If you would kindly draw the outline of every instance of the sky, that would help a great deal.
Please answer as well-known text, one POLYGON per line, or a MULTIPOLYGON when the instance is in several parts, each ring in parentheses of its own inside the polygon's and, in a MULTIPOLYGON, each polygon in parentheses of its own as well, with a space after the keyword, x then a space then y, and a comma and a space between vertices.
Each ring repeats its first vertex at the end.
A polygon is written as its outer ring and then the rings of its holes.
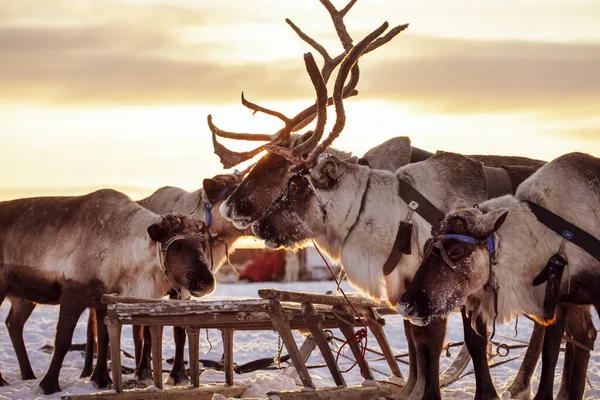
MULTIPOLYGON (((196 190, 204 178, 224 171, 212 147, 206 118, 209 113, 220 128, 234 131, 272 133, 281 127, 277 119, 252 113, 239 103, 242 90, 248 99, 292 116, 314 102, 314 92, 303 66, 302 54, 313 49, 299 39, 285 22, 288 17, 335 55, 342 51, 325 8, 316 0, 52 0, 0 0, 0 200, 37 195, 82 194, 104 186, 119 189, 137 199, 166 184, 196 190)), ((358 155, 394 136, 409 136, 416 147, 467 153, 519 155, 548 160, 574 150, 600 156, 600 2, 594 0, 419 0, 359 0, 345 18, 350 34, 357 41, 386 20, 393 26, 409 22, 409 28, 389 43, 362 58, 359 95, 346 101, 347 126, 333 145, 358 155)), ((250 149, 253 144, 227 141, 229 148, 250 149)), ((340 9, 346 2, 333 1, 340 9)))

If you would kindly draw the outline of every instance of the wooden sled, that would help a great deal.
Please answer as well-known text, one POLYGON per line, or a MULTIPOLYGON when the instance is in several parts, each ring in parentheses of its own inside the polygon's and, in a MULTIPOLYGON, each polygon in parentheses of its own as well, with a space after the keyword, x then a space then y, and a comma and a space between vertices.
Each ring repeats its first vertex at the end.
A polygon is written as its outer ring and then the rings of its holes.
MULTIPOLYGON (((108 307, 106 320, 111 347, 112 377, 115 391, 74 396, 62 396, 66 399, 146 399, 191 398, 198 399, 211 398, 215 392, 228 397, 239 397, 246 388, 234 385, 233 335, 236 330, 273 330, 278 332, 304 389, 290 391, 268 392, 266 397, 283 399, 320 399, 369 400, 390 395, 401 388, 389 384, 348 387, 331 351, 324 329, 339 328, 347 340, 354 337, 356 327, 363 327, 362 322, 352 314, 346 301, 342 296, 280 291, 272 289, 261 289, 259 293, 260 299, 216 301, 197 301, 127 298, 114 295, 103 295, 102 300, 108 307), (162 389, 162 336, 163 326, 185 326, 189 341, 190 378, 192 388, 169 388, 164 390, 124 390, 121 372, 120 351, 120 338, 123 325, 149 325, 152 338, 153 379, 156 388, 162 389), (206 328, 219 329, 223 335, 225 378, 227 384, 199 385, 199 331, 206 328), (319 347, 337 388, 316 388, 305 364, 308 357, 315 347, 319 347), (310 332, 310 336, 299 350, 292 333, 292 329, 310 332)), ((402 374, 383 330, 385 321, 381 315, 392 314, 396 312, 382 303, 376 302, 359 295, 349 295, 350 300, 373 334, 382 350, 392 375, 402 379, 402 374)), ((359 355, 361 351, 357 343, 350 340, 348 344, 362 371, 363 376, 368 380, 374 379, 367 361, 359 355)))

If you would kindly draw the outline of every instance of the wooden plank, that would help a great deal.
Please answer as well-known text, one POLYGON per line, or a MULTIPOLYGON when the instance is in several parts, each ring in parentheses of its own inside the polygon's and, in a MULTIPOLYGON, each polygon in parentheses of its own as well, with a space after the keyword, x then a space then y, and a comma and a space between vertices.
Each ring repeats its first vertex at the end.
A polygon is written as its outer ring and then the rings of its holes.
MULTIPOLYGON (((361 369, 363 377, 368 380, 373 380, 374 378, 371 371, 366 359, 362 357, 361 350, 358 344, 354 340, 355 331, 354 329, 354 325, 348 324, 343 320, 339 318, 338 322, 338 326, 340 330, 348 342, 348 346, 349 346, 355 358, 358 362, 358 364, 361 369)), ((336 308, 339 312, 343 312, 345 310, 338 306, 336 308)))
MULTIPOLYGON (((303 363, 307 364, 306 363, 312 352, 317 346, 317 343, 309 333, 305 338, 305 340, 301 346, 299 350, 303 363)), ((286 368, 282 373, 294 380, 298 374, 296 368, 286 368)))
POLYGON ((269 306, 269 300, 257 299, 248 299, 244 300, 214 301, 199 301, 169 300, 139 303, 121 303, 111 304, 107 307, 120 315, 137 315, 144 314, 148 315, 157 314, 163 315, 200 314, 209 314, 217 312, 225 313, 254 312, 266 311, 269 306))
POLYGON ((284 317, 284 312, 280 303, 276 300, 270 300, 271 304, 269 309, 272 320, 272 326, 279 334, 291 358, 292 362, 298 373, 300 379, 305 387, 315 388, 305 364, 295 342, 288 322, 284 317))
POLYGON ((200 373, 199 368, 199 342, 200 332, 198 327, 187 327, 186 332, 188 337, 189 349, 189 354, 190 376, 191 382, 194 387, 199 387, 199 377, 200 373))
POLYGON ((124 303, 153 303, 171 301, 167 299, 157 298, 145 298, 135 297, 121 296, 115 293, 111 294, 103 294, 101 298, 101 303, 109 305, 109 304, 124 303))
MULTIPOLYGON (((266 289, 259 289, 258 292, 259 297, 266 299, 273 299, 285 302, 293 302, 302 303, 307 302, 315 304, 334 305, 347 305, 346 299, 341 295, 326 295, 315 293, 310 293, 286 291, 268 288, 266 289)), ((358 294, 351 294, 346 294, 352 304, 356 306, 389 308, 388 304, 383 301, 375 301, 358 294)))
POLYGON ((221 329, 222 334, 224 357, 224 367, 226 380, 226 384, 233 385, 234 381, 234 362, 233 358, 234 352, 234 329, 229 328, 221 329))
POLYGON ((321 322, 318 318, 319 315, 316 312, 312 304, 308 303, 303 303, 302 306, 306 323, 314 339, 317 343, 330 372, 337 386, 347 386, 337 363, 329 345, 326 337, 322 329, 321 322))
POLYGON ((378 316, 376 310, 372 310, 374 319, 370 318, 366 318, 366 322, 370 330, 377 341, 392 373, 394 375, 400 378, 404 378, 397 362, 397 360, 390 346, 386 336, 382 325, 378 321, 378 316))
POLYGON ((152 391, 145 389, 126 390, 122 393, 112 392, 103 392, 80 395, 65 395, 60 398, 64 400, 159 400, 169 399, 178 400, 211 400, 215 393, 221 394, 226 397, 239 397, 249 387, 240 385, 230 386, 226 386, 222 384, 214 384, 210 385, 203 385, 198 388, 167 388, 161 391, 152 391))
POLYGON ((388 384, 381 384, 377 387, 371 386, 357 386, 333 388, 320 388, 313 391, 305 390, 281 391, 271 390, 267 392, 267 398, 275 400, 364 400, 373 400, 384 397, 387 398, 398 392, 402 388, 388 384))
POLYGON ((121 363, 121 324, 118 323, 107 317, 106 321, 110 347, 111 362, 113 385, 114 389, 120 394, 123 390, 121 363))
POLYGON ((150 326, 151 339, 152 343, 151 349, 153 370, 153 376, 154 384, 157 388, 162 389, 163 385, 162 378, 162 342, 163 326, 159 325, 150 326))

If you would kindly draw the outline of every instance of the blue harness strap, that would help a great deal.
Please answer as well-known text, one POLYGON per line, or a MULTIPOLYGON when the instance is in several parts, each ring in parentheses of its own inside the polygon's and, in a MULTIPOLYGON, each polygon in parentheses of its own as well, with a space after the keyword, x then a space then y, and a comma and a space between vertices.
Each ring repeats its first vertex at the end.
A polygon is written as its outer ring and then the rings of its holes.
MULTIPOLYGON (((206 223, 209 229, 212 225, 212 204, 209 200, 204 206, 206 223)), ((227 186, 219 193, 215 199, 215 201, 219 201, 220 200, 226 195, 231 188, 237 187, 237 184, 233 184, 227 186)))
POLYGON ((470 236, 458 234, 445 234, 445 238, 450 239, 454 239, 463 242, 477 245, 485 243, 487 245, 490 255, 494 256, 496 250, 494 240, 491 234, 486 240, 479 240, 474 238, 470 236))

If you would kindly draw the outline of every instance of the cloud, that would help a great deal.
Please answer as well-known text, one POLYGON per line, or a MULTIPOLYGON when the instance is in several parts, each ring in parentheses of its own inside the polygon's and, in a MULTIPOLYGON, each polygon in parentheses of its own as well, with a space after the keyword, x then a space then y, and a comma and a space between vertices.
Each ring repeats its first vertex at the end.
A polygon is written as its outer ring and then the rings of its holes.
MULTIPOLYGON (((236 45, 218 35, 196 35, 192 41, 188 32, 213 27, 215 32, 229 32, 230 36, 236 37, 235 16, 245 10, 243 5, 228 15, 225 9, 201 2, 193 9, 164 5, 148 7, 112 0, 94 8, 93 13, 67 0, 60 0, 51 7, 45 2, 24 1, 14 8, 0 1, 0 103, 32 102, 73 105, 202 103, 217 104, 237 102, 242 89, 255 101, 273 101, 312 97, 313 93, 299 56, 275 61, 235 62, 222 58, 223 50, 236 45)), ((533 110, 555 113, 598 112, 597 95, 600 91, 600 44, 451 39, 404 34, 363 60, 359 88, 362 98, 383 99, 411 104, 417 107, 452 112, 487 112, 533 110)), ((286 45, 255 38, 256 51, 276 52, 277 47, 286 45)), ((269 20, 268 9, 262 7, 258 20, 269 20)), ((248 36, 248 32, 242 29, 238 34, 248 36)))

